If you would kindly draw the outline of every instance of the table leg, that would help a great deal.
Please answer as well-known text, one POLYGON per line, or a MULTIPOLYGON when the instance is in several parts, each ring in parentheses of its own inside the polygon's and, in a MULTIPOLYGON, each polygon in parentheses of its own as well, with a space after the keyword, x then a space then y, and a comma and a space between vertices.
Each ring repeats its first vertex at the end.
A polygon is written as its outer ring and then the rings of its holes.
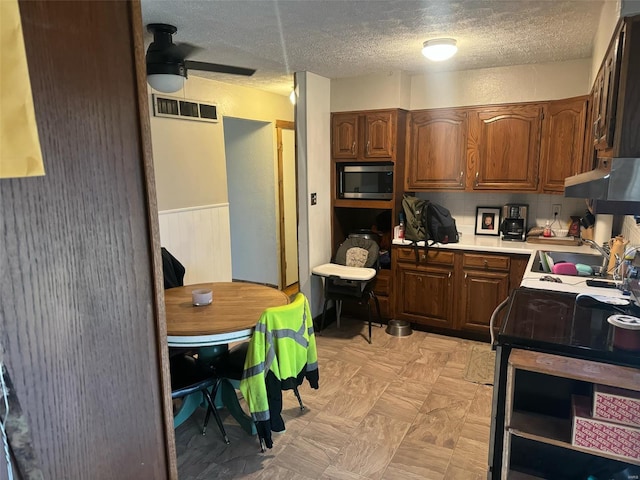
POLYGON ((257 435, 257 430, 253 421, 242 409, 240 405, 236 394, 236 390, 239 386, 239 382, 227 379, 223 379, 219 391, 222 402, 243 429, 250 435, 257 435))

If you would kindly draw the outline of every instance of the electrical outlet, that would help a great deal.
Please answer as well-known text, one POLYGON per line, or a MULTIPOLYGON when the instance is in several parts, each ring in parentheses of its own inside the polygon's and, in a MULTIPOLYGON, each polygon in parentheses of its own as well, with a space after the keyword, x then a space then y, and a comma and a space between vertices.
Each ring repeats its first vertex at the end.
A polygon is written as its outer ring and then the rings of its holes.
POLYGON ((561 212, 561 204, 553 204, 552 207, 552 215, 554 219, 559 217, 561 212))
POLYGON ((316 205, 317 203, 317 193, 311 193, 310 197, 310 201, 311 205, 316 205))

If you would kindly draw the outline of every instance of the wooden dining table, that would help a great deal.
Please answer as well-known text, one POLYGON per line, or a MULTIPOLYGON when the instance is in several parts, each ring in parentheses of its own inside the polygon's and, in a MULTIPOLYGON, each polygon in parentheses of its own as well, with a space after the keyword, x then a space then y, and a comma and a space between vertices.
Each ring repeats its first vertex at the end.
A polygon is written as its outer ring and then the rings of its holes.
MULTIPOLYGON (((198 348, 198 362, 210 362, 227 351, 229 343, 250 339, 256 324, 265 309, 288 304, 290 299, 286 294, 274 288, 258 284, 243 282, 216 282, 189 285, 165 290, 165 304, 168 347, 198 348), (192 291, 201 289, 212 290, 213 298, 211 305, 194 306, 192 302, 192 291)), ((220 399, 243 428, 250 433, 256 433, 253 421, 243 412, 237 400, 234 387, 228 380, 224 379, 220 389, 220 399)), ((180 410, 174 417, 174 427, 180 426, 201 404, 201 395, 193 394, 186 397, 180 410)))

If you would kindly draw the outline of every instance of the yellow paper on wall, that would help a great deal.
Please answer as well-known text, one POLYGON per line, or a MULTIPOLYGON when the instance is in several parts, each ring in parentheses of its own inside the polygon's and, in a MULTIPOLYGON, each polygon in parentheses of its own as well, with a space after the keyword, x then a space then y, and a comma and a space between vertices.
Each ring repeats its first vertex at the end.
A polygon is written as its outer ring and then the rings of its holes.
POLYGON ((0 178, 9 178, 44 175, 44 168, 36 122, 19 9, 17 0, 0 0, 0 168, 0 178))

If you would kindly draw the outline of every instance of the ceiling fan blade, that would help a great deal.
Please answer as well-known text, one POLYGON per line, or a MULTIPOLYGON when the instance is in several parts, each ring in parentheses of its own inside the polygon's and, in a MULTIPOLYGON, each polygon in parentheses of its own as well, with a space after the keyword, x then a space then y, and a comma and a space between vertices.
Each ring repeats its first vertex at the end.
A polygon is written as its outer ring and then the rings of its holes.
POLYGON ((203 48, 187 43, 175 43, 173 48, 175 53, 181 57, 179 58, 185 59, 194 53, 204 49, 203 48))
POLYGON ((238 75, 251 76, 255 73, 256 70, 247 68, 203 62, 186 60, 185 62, 185 66, 189 71, 189 69, 212 72, 238 75))

